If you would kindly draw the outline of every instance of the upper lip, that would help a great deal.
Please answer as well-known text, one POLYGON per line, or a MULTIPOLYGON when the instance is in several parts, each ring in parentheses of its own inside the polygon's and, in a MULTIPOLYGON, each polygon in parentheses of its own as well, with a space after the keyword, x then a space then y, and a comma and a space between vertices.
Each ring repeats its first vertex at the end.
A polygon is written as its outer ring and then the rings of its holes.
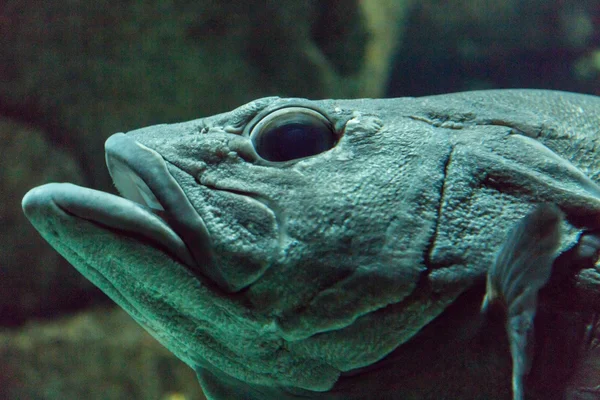
POLYGON ((169 172, 166 162, 158 153, 122 133, 110 136, 105 145, 107 167, 114 183, 121 194, 128 199, 142 204, 158 212, 181 238, 187 246, 188 255, 185 257, 193 259, 192 269, 211 279, 221 287, 228 288, 227 282, 217 268, 213 268, 213 259, 210 243, 210 237, 204 222, 190 202, 181 187, 169 172))

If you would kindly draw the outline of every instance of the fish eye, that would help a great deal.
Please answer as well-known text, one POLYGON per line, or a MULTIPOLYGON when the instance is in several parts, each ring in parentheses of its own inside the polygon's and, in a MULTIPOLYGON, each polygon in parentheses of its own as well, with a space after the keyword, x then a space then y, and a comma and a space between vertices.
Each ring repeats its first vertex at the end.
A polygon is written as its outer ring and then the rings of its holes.
POLYGON ((318 112, 311 109, 300 107, 287 107, 275 111, 262 118, 250 131, 250 139, 258 155, 267 161, 282 162, 312 156, 326 151, 334 147, 337 137, 333 130, 331 122, 324 116, 318 112))

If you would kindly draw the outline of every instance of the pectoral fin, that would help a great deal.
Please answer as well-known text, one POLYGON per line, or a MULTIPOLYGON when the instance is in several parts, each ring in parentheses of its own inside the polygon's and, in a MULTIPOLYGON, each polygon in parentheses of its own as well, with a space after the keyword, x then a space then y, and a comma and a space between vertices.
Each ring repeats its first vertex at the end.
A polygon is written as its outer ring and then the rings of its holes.
POLYGON ((513 363, 512 383, 514 400, 522 400, 524 396, 523 377, 529 372, 533 354, 533 322, 537 307, 538 292, 549 280, 552 270, 552 266, 560 240, 560 224, 564 214, 554 205, 540 205, 524 218, 511 230, 494 263, 488 272, 486 293, 481 310, 485 312, 491 304, 503 304, 507 317, 506 326, 513 363))

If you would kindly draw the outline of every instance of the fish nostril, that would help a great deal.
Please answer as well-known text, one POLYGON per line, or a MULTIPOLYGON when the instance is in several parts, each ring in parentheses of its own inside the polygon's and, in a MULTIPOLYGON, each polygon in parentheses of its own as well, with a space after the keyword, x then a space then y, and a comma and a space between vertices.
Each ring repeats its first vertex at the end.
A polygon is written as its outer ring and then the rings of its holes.
POLYGON ((236 153, 237 157, 249 163, 254 163, 260 158, 256 152, 250 140, 246 137, 237 136, 228 141, 228 146, 231 151, 236 153))

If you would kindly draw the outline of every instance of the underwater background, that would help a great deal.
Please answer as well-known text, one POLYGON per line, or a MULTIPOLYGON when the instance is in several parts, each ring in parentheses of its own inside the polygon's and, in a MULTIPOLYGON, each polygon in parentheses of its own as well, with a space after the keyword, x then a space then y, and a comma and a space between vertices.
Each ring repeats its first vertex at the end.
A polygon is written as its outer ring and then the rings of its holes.
POLYGON ((399 97, 493 88, 546 88, 600 95, 600 0, 508 0, 493 2, 478 0, 381 0, 149 1, 123 0, 119 2, 72 0, 42 2, 2 0, 0 8, 0 399, 144 399, 179 400, 203 398, 193 371, 170 354, 46 244, 22 215, 20 201, 28 189, 49 181, 63 181, 114 192, 104 162, 103 143, 110 134, 155 124, 183 121, 226 111, 253 99, 269 95, 316 98, 399 97))

